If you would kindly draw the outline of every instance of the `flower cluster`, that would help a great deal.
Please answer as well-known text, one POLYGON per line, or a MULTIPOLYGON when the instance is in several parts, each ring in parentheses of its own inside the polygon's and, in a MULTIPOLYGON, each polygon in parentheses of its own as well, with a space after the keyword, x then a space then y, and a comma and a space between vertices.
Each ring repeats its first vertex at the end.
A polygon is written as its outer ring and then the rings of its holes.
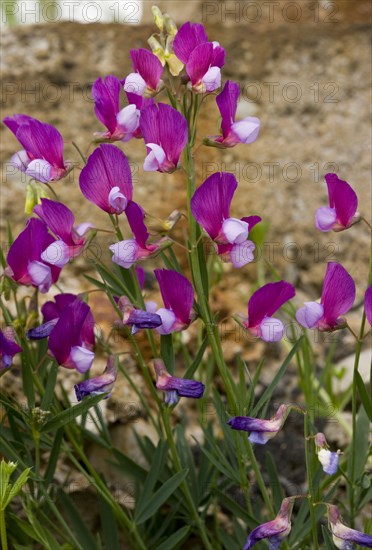
MULTIPOLYGON (((107 214, 116 236, 107 248, 112 253, 109 267, 103 261, 97 270, 104 282, 88 278, 107 294, 118 318, 115 325, 136 347, 136 358, 140 355, 137 333, 146 329, 152 353, 153 370, 147 371, 147 363, 140 361, 148 382, 153 374, 155 387, 150 384, 150 392, 164 391, 164 404, 160 415, 164 423, 163 407, 168 415, 181 397, 201 399, 206 392, 207 383, 191 379, 197 368, 177 378, 172 370, 173 334, 185 332, 198 318, 202 322, 229 398, 230 373, 226 372, 221 343, 215 333, 215 313, 209 307, 209 267, 204 248, 206 242, 214 248, 217 255, 230 262, 233 268, 243 269, 255 260, 255 228, 263 220, 254 211, 243 217, 234 217, 234 197, 238 189, 237 177, 227 172, 215 172, 196 186, 193 155, 199 110, 206 95, 213 97, 221 115, 220 134, 202 138, 200 145, 221 149, 254 142, 259 137, 260 121, 256 117, 236 118, 240 85, 227 79, 222 87, 221 71, 225 62, 225 50, 218 42, 209 40, 203 25, 187 22, 178 29, 170 18, 154 8, 155 21, 160 32, 149 38, 150 49, 131 49, 132 72, 122 78, 112 75, 96 79, 92 89, 95 116, 106 129, 95 133, 90 147, 94 146, 79 174, 79 187, 83 197, 107 214), (137 201, 128 156, 120 147, 135 139, 143 143, 143 171, 157 172, 165 179, 181 167, 187 174, 187 218, 189 229, 184 248, 188 252, 189 269, 185 275, 173 249, 174 241, 169 233, 182 214, 172 212, 163 231, 152 234, 150 229, 151 217, 137 201), (162 300, 162 305, 146 299, 145 271, 138 265, 145 262, 162 300), (164 267, 153 269, 151 260, 160 261, 164 267)), ((10 368, 14 356, 23 351, 19 343, 45 340, 48 354, 58 365, 85 374, 85 379, 75 385, 76 398, 80 402, 89 396, 111 397, 117 377, 117 359, 112 352, 111 331, 106 341, 99 341, 106 354, 107 365, 103 373, 95 377, 87 377, 95 359, 96 336, 93 314, 85 296, 61 291, 57 285, 61 272, 87 248, 98 230, 89 220, 75 225, 75 216, 68 206, 47 195, 51 184, 63 179, 73 167, 64 157, 64 141, 57 128, 22 114, 16 114, 3 120, 23 148, 12 156, 12 164, 47 189, 34 198, 32 213, 24 229, 11 244, 6 260, 5 274, 10 285, 34 286, 34 297, 57 289, 58 293, 41 306, 42 323, 29 316, 19 334, 10 326, 0 333, 0 369, 10 368)), ((307 302, 295 312, 290 302, 297 295, 294 285, 279 278, 255 288, 247 300, 247 314, 237 320, 248 333, 268 344, 280 342, 285 334, 285 324, 276 314, 282 307, 303 328, 329 332, 349 328, 346 316, 356 300, 356 286, 352 277, 340 263, 328 262, 320 300, 307 302)), ((358 199, 352 187, 335 174, 326 174, 330 205, 317 209, 315 227, 323 232, 348 230, 363 218, 357 211, 358 199)), ((290 412, 298 407, 282 404, 271 419, 235 415, 227 421, 230 429, 249 433, 247 445, 268 443, 283 427, 290 412)), ((271 548, 276 549, 291 530, 291 515, 296 497, 284 498, 275 519, 255 527, 249 535, 243 550, 247 550, 263 539, 268 539, 271 548)), ((347 549, 354 542, 370 548, 372 537, 342 525, 337 506, 327 503, 330 530, 336 547, 347 549)), ((312 426, 308 438, 324 472, 333 477, 339 470, 339 452, 331 451, 324 435, 312 426)), ((372 288, 371 284, 365 292, 363 326, 365 321, 372 325, 372 288)), ((169 436, 169 426, 165 424, 165 431, 169 436)), ((179 334, 173 341, 183 340, 179 334)), ((364 337, 363 330, 357 345, 364 337)))

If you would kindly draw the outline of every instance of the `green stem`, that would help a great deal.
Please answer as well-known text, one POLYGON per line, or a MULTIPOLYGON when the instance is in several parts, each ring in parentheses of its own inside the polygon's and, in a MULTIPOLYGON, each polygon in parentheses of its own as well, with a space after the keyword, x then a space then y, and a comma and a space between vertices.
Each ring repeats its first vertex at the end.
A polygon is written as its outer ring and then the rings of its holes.
POLYGON ((5 510, 0 510, 0 529, 1 537, 2 549, 4 550, 8 550, 7 535, 6 531, 5 514, 5 510))
POLYGON ((308 486, 309 496, 308 498, 309 502, 309 506, 310 516, 312 528, 312 535, 314 547, 314 550, 319 550, 317 531, 317 524, 315 515, 314 502, 314 497, 312 479, 312 470, 311 463, 312 465, 310 445, 314 443, 309 438, 309 415, 305 412, 304 419, 304 429, 305 447, 306 465, 308 486))

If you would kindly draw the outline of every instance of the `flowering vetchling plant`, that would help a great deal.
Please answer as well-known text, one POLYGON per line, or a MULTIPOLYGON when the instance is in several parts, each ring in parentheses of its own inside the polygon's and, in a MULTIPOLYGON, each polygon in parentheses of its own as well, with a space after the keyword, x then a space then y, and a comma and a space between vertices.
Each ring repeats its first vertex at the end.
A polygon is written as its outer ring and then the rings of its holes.
MULTIPOLYGON (((290 347, 282 365, 260 395, 259 382, 263 361, 251 371, 241 358, 235 366, 225 362, 218 313, 214 305, 214 286, 223 273, 220 259, 254 277, 255 252, 270 211, 235 217, 240 191, 234 174, 218 171, 199 183, 195 175, 195 152, 202 146, 222 149, 254 143, 260 132, 260 120, 254 117, 238 118, 239 84, 229 80, 222 82, 226 50, 215 40, 210 40, 202 24, 186 22, 179 29, 168 15, 152 7, 158 32, 149 38, 149 48, 130 49, 132 72, 127 75, 104 75, 93 83, 94 114, 106 130, 96 132, 85 154, 76 146, 81 158, 79 185, 82 196, 107 214, 108 228, 96 227, 93 205, 91 217, 75 226, 75 214, 58 199, 59 183, 74 167, 64 156, 64 139, 56 128, 22 113, 6 117, 3 121, 24 148, 14 154, 10 162, 34 181, 27 186, 26 212, 31 215, 16 239, 9 230, 10 250, 2 256, 1 305, 4 321, 0 332, 1 376, 21 372, 25 407, 6 392, 2 397, 0 447, 4 458, 0 492, 7 496, 0 511, 1 548, 32 548, 133 548, 137 550, 175 548, 250 548, 266 539, 270 548, 353 548, 353 544, 372 548, 372 521, 362 522, 372 487, 367 472, 369 420, 372 416, 372 401, 365 381, 359 372, 359 358, 372 322, 372 282, 370 269, 358 335, 348 319, 358 294, 352 275, 338 262, 327 262, 320 301, 309 301, 295 311, 296 288, 269 269, 271 281, 251 285, 246 316, 236 311, 237 330, 275 351, 290 347), (154 224, 157 212, 146 213, 133 180, 125 143, 135 138, 143 143, 143 171, 157 171, 164 181, 180 168, 184 172, 187 201, 185 212, 170 211, 168 220, 154 224), (330 352, 320 375, 309 329, 322 334, 349 330, 356 342, 353 382, 340 402, 332 391, 333 366, 330 352), (103 412, 122 389, 121 382, 135 394, 153 436, 134 435, 142 457, 134 459, 112 436, 103 412), (304 446, 303 470, 308 479, 304 491, 298 491, 289 481, 282 486, 281 464, 275 453, 297 415, 304 417, 304 435, 295 434, 304 446), (61 272, 71 274, 71 264, 82 259, 102 230, 110 234, 106 261, 94 252, 80 295, 59 286, 61 272), (343 451, 332 451, 314 411, 317 405, 336 407, 337 430, 344 430, 347 442, 343 451), (97 528, 88 528, 70 490, 75 478, 84 479, 100 512, 97 528), (207 94, 214 99, 221 116, 219 135, 199 136, 197 121, 207 94), (106 295, 115 318, 110 332, 95 330, 93 291, 106 295), (297 401, 274 406, 275 393, 290 364, 298 383, 297 401), (115 489, 107 468, 101 469, 93 457, 104 454, 122 481, 115 489), (61 367, 72 371, 75 397, 70 396, 61 367), (176 240, 172 228, 183 218, 184 244, 176 240), (139 383, 124 355, 130 353, 143 382, 139 383), (341 411, 350 404, 351 426, 341 411), (192 411, 197 419, 198 430, 189 427, 192 411), (259 448, 266 456, 265 466, 255 455, 259 448), (204 413, 211 402, 215 413, 211 419, 204 413), (19 478, 10 481, 15 469, 19 478)), ((334 174, 325 175, 330 205, 317 208, 315 227, 321 231, 357 231, 371 224, 357 211, 358 199, 351 185, 334 174)), ((287 440, 287 454, 293 442, 287 440)))

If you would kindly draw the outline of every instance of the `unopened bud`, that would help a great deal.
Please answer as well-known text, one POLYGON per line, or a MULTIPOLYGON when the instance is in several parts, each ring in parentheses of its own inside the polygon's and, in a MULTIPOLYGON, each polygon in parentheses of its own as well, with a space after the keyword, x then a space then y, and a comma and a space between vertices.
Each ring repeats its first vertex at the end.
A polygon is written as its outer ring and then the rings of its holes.
POLYGON ((163 67, 166 64, 164 48, 161 45, 159 41, 153 36, 152 36, 148 39, 148 43, 154 55, 159 59, 162 64, 163 67))
POLYGON ((155 24, 161 32, 163 31, 164 27, 164 17, 161 11, 158 6, 152 6, 151 10, 154 17, 155 24))
POLYGON ((177 33, 177 27, 173 19, 166 13, 163 17, 166 31, 168 35, 173 36, 175 36, 177 33))

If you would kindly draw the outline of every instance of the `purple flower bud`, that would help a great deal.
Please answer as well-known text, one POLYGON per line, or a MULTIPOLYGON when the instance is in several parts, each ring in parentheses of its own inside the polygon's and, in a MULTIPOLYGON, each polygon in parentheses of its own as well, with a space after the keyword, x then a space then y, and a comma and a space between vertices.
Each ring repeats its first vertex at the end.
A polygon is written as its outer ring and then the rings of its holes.
POLYGON ((140 329, 152 329, 158 327, 162 324, 162 319, 158 314, 148 311, 137 309, 132 305, 127 297, 125 295, 119 299, 118 304, 120 308, 123 313, 123 319, 122 321, 124 325, 132 326, 132 333, 134 334, 140 329))
POLYGON ((258 542, 263 539, 268 539, 270 545, 270 549, 275 550, 280 546, 282 540, 289 535, 291 528, 291 517, 294 501, 294 497, 284 498, 281 504, 280 510, 274 520, 268 522, 258 526, 250 533, 243 550, 248 550, 254 546, 258 542))
POLYGON ((348 228, 352 225, 360 220, 359 214, 357 213, 358 201, 357 195, 347 182, 339 179, 337 175, 330 173, 325 176, 326 182, 328 187, 329 203, 329 207, 322 206, 317 210, 316 217, 316 226, 319 230, 324 232, 332 230, 337 231, 341 231, 348 228))
POLYGON ((329 527, 331 531, 334 543, 337 548, 341 550, 351 550, 353 547, 353 543, 357 544, 363 547, 372 548, 372 536, 371 536, 350 528, 344 525, 341 520, 341 515, 336 505, 327 504, 329 527))
POLYGON ((101 375, 81 382, 74 386, 77 399, 79 401, 90 395, 99 395, 103 393, 110 392, 105 398, 111 397, 113 386, 117 376, 117 372, 115 364, 115 360, 113 356, 109 356, 105 370, 101 375))
POLYGON ((155 359, 154 364, 157 380, 156 385, 157 389, 164 391, 166 395, 165 402, 171 405, 177 404, 179 397, 201 398, 204 392, 205 386, 200 382, 192 380, 188 380, 171 376, 166 369, 162 359, 155 359))
POLYGON ((328 445, 324 434, 320 432, 315 435, 315 439, 316 451, 324 472, 330 475, 334 475, 337 471, 338 467, 339 457, 338 459, 339 452, 331 452, 328 445))
POLYGON ((188 279, 176 271, 163 269, 156 269, 154 272, 159 284, 160 289, 165 308, 159 308, 156 312, 161 318, 162 322, 161 326, 157 329, 160 334, 170 334, 171 332, 180 331, 188 327, 192 320, 191 316, 194 300, 194 291, 192 286, 188 279))
POLYGON ((282 404, 274 416, 268 420, 242 416, 233 417, 227 422, 230 427, 235 430, 251 432, 248 439, 252 442, 250 443, 266 444, 268 440, 275 436, 283 426, 289 411, 289 408, 284 404, 282 404))
POLYGON ((0 369, 4 369, 10 367, 12 363, 13 356, 17 354, 22 352, 22 349, 15 341, 14 331, 12 327, 7 327, 3 332, 0 328, 0 369))
POLYGON ((306 302, 304 306, 297 311, 296 316, 297 321, 304 327, 311 329, 316 328, 321 331, 331 331, 345 326, 345 320, 340 316, 347 313, 352 306, 355 300, 356 292, 355 284, 352 278, 344 268, 340 264, 333 262, 327 263, 327 269, 323 285, 322 295, 320 300, 320 304, 316 302, 306 302))

